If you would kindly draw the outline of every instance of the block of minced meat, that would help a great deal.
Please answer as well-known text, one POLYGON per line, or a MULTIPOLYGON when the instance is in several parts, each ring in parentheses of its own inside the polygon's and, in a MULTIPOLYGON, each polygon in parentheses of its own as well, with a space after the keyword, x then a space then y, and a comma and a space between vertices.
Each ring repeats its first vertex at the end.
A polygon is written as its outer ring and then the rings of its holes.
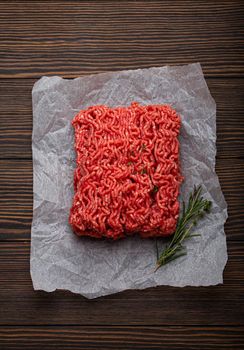
POLYGON ((74 232, 80 236, 84 235, 99 238, 109 238, 116 239, 139 233, 143 237, 167 236, 173 233, 176 227, 179 211, 179 204, 178 197, 180 184, 182 180, 179 164, 179 145, 178 136, 180 128, 180 117, 169 105, 151 105, 143 106, 133 102, 129 107, 110 108, 104 105, 92 106, 85 110, 81 110, 74 118, 72 122, 75 132, 75 148, 77 155, 77 163, 74 178, 74 197, 69 220, 74 232))

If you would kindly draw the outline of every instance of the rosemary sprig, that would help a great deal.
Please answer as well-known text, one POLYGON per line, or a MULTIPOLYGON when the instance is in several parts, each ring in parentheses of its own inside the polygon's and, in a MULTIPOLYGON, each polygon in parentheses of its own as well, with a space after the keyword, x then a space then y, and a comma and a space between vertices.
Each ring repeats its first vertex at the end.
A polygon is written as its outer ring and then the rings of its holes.
POLYGON ((205 213, 210 211, 211 205, 211 201, 205 199, 201 196, 202 186, 197 186, 199 187, 194 186, 194 189, 189 198, 187 208, 183 201, 183 206, 182 213, 178 221, 177 227, 175 232, 170 243, 162 252, 158 257, 155 271, 162 266, 182 256, 187 254, 186 250, 184 246, 182 246, 182 242, 190 237, 201 236, 197 234, 191 234, 191 230, 197 223, 197 221, 203 217, 205 213))

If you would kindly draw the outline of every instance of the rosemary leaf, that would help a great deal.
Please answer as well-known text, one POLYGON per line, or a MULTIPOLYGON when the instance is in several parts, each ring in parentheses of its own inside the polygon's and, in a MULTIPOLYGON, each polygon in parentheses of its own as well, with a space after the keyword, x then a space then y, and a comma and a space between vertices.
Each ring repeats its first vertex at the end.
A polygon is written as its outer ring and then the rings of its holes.
POLYGON ((143 152, 146 148, 146 146, 144 142, 141 147, 141 149, 143 152))
POLYGON ((194 191, 190 194, 187 207, 183 201, 183 208, 182 213, 178 221, 177 227, 175 232, 169 244, 162 252, 157 258, 157 262, 155 271, 162 266, 182 256, 187 254, 185 247, 181 244, 187 239, 196 236, 201 236, 198 234, 191 234, 192 227, 197 224, 198 220, 204 217, 205 213, 209 213, 211 206, 211 201, 206 200, 201 196, 202 188, 201 186, 194 186, 194 191))
POLYGON ((158 186, 154 185, 152 192, 155 193, 159 192, 158 191, 158 186))

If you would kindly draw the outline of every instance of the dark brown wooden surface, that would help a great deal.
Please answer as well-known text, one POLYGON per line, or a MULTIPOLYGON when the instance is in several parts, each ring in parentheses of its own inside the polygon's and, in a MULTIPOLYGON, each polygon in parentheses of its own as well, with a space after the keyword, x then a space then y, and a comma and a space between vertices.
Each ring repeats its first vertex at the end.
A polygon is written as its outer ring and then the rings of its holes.
POLYGON ((157 326, 139 326, 124 327, 118 326, 112 327, 108 326, 90 327, 85 327, 73 326, 71 327, 63 326, 39 327, 26 328, 22 327, 2 327, 0 334, 4 348, 16 348, 17 341, 20 349, 33 350, 40 349, 40 344, 43 344, 45 350, 54 349, 54 345, 58 349, 88 349, 95 350, 99 349, 104 350, 112 349, 121 350, 125 349, 138 350, 145 350, 152 349, 156 350, 181 349, 196 349, 196 344, 199 344, 199 349, 204 350, 216 350, 243 349, 244 345, 244 328, 240 326, 234 327, 203 327, 193 326, 186 327, 178 326, 167 327, 157 326))
POLYGON ((244 5, 243 1, 77 1, 0 1, 0 322, 0 349, 117 349, 244 349, 244 188, 243 184, 244 170, 244 63, 244 5), (190 288, 157 287, 141 291, 130 290, 90 301, 62 290, 50 294, 33 291, 29 272, 30 230, 32 215, 32 171, 31 148, 32 115, 31 106, 31 90, 34 83, 40 76, 57 74, 69 78, 98 72, 196 62, 201 62, 210 90, 217 104, 217 157, 216 168, 228 206, 229 218, 226 224, 226 229, 229 259, 224 274, 224 284, 212 287, 190 288))

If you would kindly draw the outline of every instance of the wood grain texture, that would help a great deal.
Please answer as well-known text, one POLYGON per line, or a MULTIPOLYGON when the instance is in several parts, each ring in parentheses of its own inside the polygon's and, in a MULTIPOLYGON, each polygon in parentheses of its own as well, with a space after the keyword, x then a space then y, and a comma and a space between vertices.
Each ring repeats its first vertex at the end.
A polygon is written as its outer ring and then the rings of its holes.
POLYGON ((110 70, 132 69, 145 67, 178 64, 200 61, 203 65, 204 73, 209 76, 244 76, 243 60, 244 54, 242 49, 244 28, 242 24, 244 9, 243 0, 214 2, 210 1, 140 1, 119 1, 115 5, 113 1, 80 2, 64 1, 35 2, 19 1, 0 2, 0 78, 21 78, 32 77, 36 78, 42 75, 60 75, 71 78, 81 75, 110 70))
POLYGON ((13 349, 145 349, 244 349, 244 188, 244 140, 243 136, 244 122, 244 48, 244 2, 240 0, 210 1, 168 1, 10 1, 0 1, 0 272, 0 350, 13 349), (40 76, 57 74, 67 78, 107 71, 189 63, 200 61, 211 92, 217 104, 217 172, 228 204, 229 216, 226 227, 229 258, 224 274, 224 285, 195 288, 176 288, 165 286, 143 290, 130 290, 93 300, 89 300, 65 291, 49 293, 33 290, 29 271, 30 241, 30 228, 32 217, 32 182, 31 137, 32 124, 31 91, 33 84, 40 76))
POLYGON ((200 344, 200 350, 218 350, 240 349, 244 347, 244 327, 201 327, 197 326, 181 327, 159 327, 141 326, 137 327, 129 326, 119 326, 81 327, 73 326, 69 327, 65 326, 52 326, 48 328, 42 327, 25 327, 2 327, 0 331, 0 345, 2 350, 9 349, 24 349, 36 350, 42 348, 46 350, 57 348, 62 349, 104 350, 112 349, 121 350, 125 349, 138 350, 157 350, 172 349, 176 350, 187 349, 191 350, 196 349, 196 344, 200 344))
POLYGON ((194 288, 195 287, 177 288, 165 286, 139 291, 127 291, 92 300, 64 291, 57 291, 53 293, 35 292, 32 287, 29 270, 29 264, 30 242, 2 242, 0 253, 0 298, 1 302, 0 315, 0 325, 47 325, 51 324, 82 325, 192 325, 243 325, 244 315, 244 296, 243 291, 244 269, 244 242, 229 242, 228 247, 229 258, 224 275, 224 285, 194 288))
MULTIPOLYGON (((2 79, 0 86, 0 103, 1 107, 0 112, 0 159, 7 158, 14 158, 31 159, 31 154, 32 113, 31 94, 31 90, 35 80, 33 79, 2 79)), ((244 139, 243 135, 244 129, 244 120, 243 116, 244 106, 244 79, 207 79, 208 86, 217 105, 217 157, 222 158, 244 157, 244 139)))

